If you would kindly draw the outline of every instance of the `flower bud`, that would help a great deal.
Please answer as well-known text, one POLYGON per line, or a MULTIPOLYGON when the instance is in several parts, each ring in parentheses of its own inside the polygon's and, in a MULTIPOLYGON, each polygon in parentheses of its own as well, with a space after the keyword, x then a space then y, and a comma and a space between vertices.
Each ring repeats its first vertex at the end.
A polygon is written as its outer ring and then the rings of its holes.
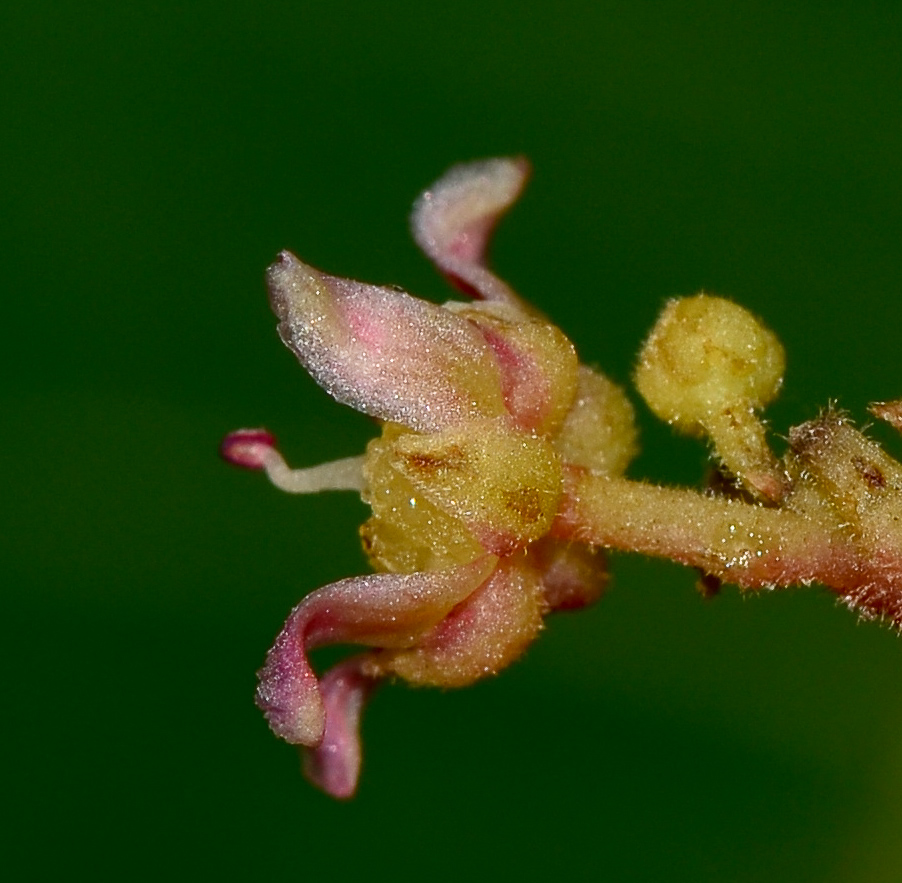
POLYGON ((636 386, 653 412, 683 432, 708 435, 725 467, 751 490, 775 500, 781 496, 781 474, 766 441, 764 428, 755 412, 773 400, 781 385, 785 362, 784 350, 776 336, 748 311, 730 301, 704 293, 668 303, 641 351, 636 373, 636 386))

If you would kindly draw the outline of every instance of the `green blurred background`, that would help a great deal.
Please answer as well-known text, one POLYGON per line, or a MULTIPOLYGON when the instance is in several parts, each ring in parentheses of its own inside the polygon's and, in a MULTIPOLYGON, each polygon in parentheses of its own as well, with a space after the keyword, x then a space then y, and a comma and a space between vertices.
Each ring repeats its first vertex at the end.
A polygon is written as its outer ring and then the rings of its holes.
MULTIPOLYGON (((298 466, 358 452, 373 432, 368 420, 329 401, 278 342, 262 285, 262 269, 286 246, 323 269, 444 299, 450 294, 409 240, 405 222, 412 198, 454 161, 523 152, 536 168, 527 196, 501 228, 494 253, 498 271, 570 333, 584 357, 626 384, 637 349, 665 297, 706 289, 732 296, 763 316, 788 345, 790 371, 772 420, 781 434, 832 398, 863 421, 867 402, 902 395, 900 235, 902 231, 902 10, 898 3, 502 2, 41 2, 0 11, 3 122, 0 231, 4 268, 3 511, 0 539, 4 606, 3 728, 8 879, 338 879, 702 881, 897 881, 902 878, 902 644, 880 625, 862 625, 821 590, 701 601, 690 571, 618 555, 612 590, 592 612, 556 618, 526 659, 495 681, 455 693, 384 688, 365 716, 365 769, 357 799, 334 804, 303 782, 293 750, 273 738, 253 704, 254 673, 289 609, 306 591, 365 568, 355 535, 365 509, 348 494, 294 499, 218 461, 217 442, 231 428, 266 424, 298 466)), ((703 446, 675 438, 640 409, 645 449, 632 474, 695 483, 705 467, 703 446)))

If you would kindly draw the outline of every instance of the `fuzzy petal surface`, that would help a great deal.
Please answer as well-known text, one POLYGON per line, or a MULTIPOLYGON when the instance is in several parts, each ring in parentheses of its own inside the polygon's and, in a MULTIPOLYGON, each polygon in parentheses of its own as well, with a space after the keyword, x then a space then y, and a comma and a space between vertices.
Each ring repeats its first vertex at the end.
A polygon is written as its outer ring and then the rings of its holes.
POLYGON ((338 401, 379 419, 397 422, 421 432, 430 432, 477 417, 494 416, 505 413, 499 374, 493 352, 473 324, 439 306, 415 298, 397 289, 371 285, 324 274, 305 264, 287 251, 266 272, 271 304, 279 320, 279 335, 320 386, 338 401))
POLYGON ((423 251, 456 286, 472 296, 489 301, 497 301, 520 305, 521 301, 509 286, 487 269, 485 261, 487 247, 494 228, 501 216, 517 199, 529 176, 529 166, 524 158, 497 158, 455 166, 417 199, 412 216, 412 229, 415 240, 423 251))
POLYGON ((444 570, 409 574, 376 574, 342 580, 315 591, 294 608, 270 651, 260 672, 256 701, 276 735, 291 743, 313 747, 322 743, 326 722, 326 710, 318 681, 308 659, 308 652, 315 647, 339 643, 353 643, 382 647, 406 647, 411 645, 487 579, 498 561, 494 556, 486 555, 469 564, 444 570))
POLYGON ((360 719, 366 701, 378 682, 363 673, 361 662, 367 657, 363 656, 349 659, 331 668, 319 683, 325 709, 326 723, 322 742, 315 748, 303 749, 303 766, 305 775, 316 785, 328 794, 339 799, 348 799, 355 793, 361 764, 360 719))
POLYGON ((505 404, 517 427, 527 432, 549 434, 558 430, 572 406, 578 383, 578 360, 574 346, 559 329, 537 316, 529 316, 522 311, 505 304, 486 304, 478 303, 456 310, 477 325, 495 354, 499 367, 505 404))
POLYGON ((432 632, 411 649, 387 654, 384 670, 397 674, 413 684, 448 687, 461 687, 495 674, 518 659, 537 635, 542 626, 543 603, 541 578, 537 571, 525 564, 522 555, 514 559, 502 559, 491 578, 438 624, 432 632))

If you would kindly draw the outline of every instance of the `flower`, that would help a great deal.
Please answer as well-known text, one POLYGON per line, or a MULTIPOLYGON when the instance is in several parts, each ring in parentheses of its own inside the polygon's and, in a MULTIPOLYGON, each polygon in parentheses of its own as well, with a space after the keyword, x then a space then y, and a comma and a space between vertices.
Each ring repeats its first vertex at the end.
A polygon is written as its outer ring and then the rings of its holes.
POLYGON ((335 399, 379 420, 383 429, 363 455, 306 469, 289 469, 266 430, 238 430, 223 440, 222 455, 236 465, 265 470, 274 484, 290 492, 356 489, 373 510, 360 532, 375 574, 340 580, 311 593, 294 608, 260 670, 256 701, 276 735, 303 748, 307 776, 333 797, 349 797, 356 788, 360 764, 359 719, 363 704, 377 682, 393 676, 416 684, 457 688, 494 674, 518 658, 536 636, 548 611, 582 607, 599 598, 607 577, 603 553, 591 543, 551 534, 562 504, 565 473, 574 471, 613 477, 623 473, 635 450, 634 416, 624 393, 603 375, 578 363, 574 347, 562 332, 529 307, 485 265, 486 248, 495 223, 521 192, 529 171, 523 159, 495 159, 454 167, 416 202, 412 222, 415 240, 451 283, 477 300, 434 305, 393 288, 375 286, 324 274, 284 251, 268 270, 267 283, 281 338, 316 381, 335 399), (361 644, 369 649, 338 664, 320 679, 309 662, 310 650, 338 643, 361 644))
MULTIPOLYGON (((525 185, 528 166, 519 159, 495 159, 454 168, 417 201, 413 216, 414 238, 447 278, 476 302, 426 303, 402 292, 323 274, 284 251, 267 275, 281 338, 328 394, 381 421, 382 432, 362 455, 306 469, 289 469, 266 429, 240 430, 225 437, 221 453, 233 464, 265 471, 276 486, 298 494, 334 489, 357 490, 373 510, 360 535, 376 574, 339 581, 311 593, 292 611, 259 673, 258 702, 275 734, 303 748, 307 776, 336 798, 354 794, 360 767, 359 720, 364 703, 376 683, 393 676, 421 686, 461 687, 499 671, 523 654, 550 611, 583 607, 599 598, 607 579, 603 549, 613 548, 670 559, 701 571, 703 593, 710 595, 725 581, 749 590, 821 583, 863 618, 885 620, 902 630, 902 466, 834 408, 788 432, 782 458, 772 452, 762 411, 781 388, 786 358, 778 338, 745 308, 706 293, 668 302, 640 353, 634 382, 651 411, 681 432, 708 437, 718 470, 702 491, 663 487, 623 475, 635 451, 633 412, 623 392, 603 375, 578 363, 572 343, 486 267, 485 254, 491 230, 525 185), (318 678, 309 661, 310 650, 339 642, 368 647, 318 678)), ((870 412, 902 432, 902 400, 873 404, 870 412)))

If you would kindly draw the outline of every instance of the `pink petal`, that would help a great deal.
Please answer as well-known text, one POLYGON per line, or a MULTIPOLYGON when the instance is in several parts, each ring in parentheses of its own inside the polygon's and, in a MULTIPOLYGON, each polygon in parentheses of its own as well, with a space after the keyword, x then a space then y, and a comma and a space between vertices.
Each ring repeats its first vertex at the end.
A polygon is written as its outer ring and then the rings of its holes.
POLYGON ((334 399, 380 419, 401 423, 417 431, 432 431, 478 416, 494 416, 504 413, 497 367, 491 350, 473 324, 441 307, 412 297, 397 289, 374 286, 324 274, 308 266, 286 250, 268 270, 267 279, 272 306, 280 321, 278 333, 313 377, 334 399))
POLYGON ((368 657, 358 655, 331 668, 320 683, 326 718, 325 731, 320 746, 303 750, 304 773, 311 781, 331 796, 342 799, 350 798, 355 792, 361 764, 360 720, 364 704, 378 682, 364 674, 362 664, 368 657))
POLYGON ((354 643, 380 647, 404 647, 412 645, 489 576, 498 562, 494 556, 484 556, 469 564, 444 570, 409 574, 377 574, 343 580, 315 591, 294 608, 270 651, 260 672, 256 700, 276 735, 294 744, 317 746, 322 742, 326 721, 326 711, 318 682, 307 658, 308 650, 328 644, 354 643))
POLYGON ((578 378, 578 361, 574 346, 559 329, 544 320, 526 315, 519 309, 497 304, 477 304, 458 312, 476 324, 495 354, 498 363, 504 402, 517 427, 528 432, 547 434, 556 431, 564 421, 574 401, 578 378))
POLYGON ((376 660, 385 672, 394 672, 414 684, 450 687, 461 687, 497 673, 520 657, 541 629, 544 606, 540 574, 520 559, 506 558, 501 560, 489 579, 460 604, 414 647, 386 655, 385 661, 376 660))
POLYGON ((416 201, 412 217, 412 227, 414 238, 422 250, 455 285, 470 295, 486 300, 520 304, 519 299, 507 285, 485 267, 485 258, 489 239, 499 218, 515 201, 524 187, 529 174, 529 165, 524 158, 497 158, 453 167, 416 201))

